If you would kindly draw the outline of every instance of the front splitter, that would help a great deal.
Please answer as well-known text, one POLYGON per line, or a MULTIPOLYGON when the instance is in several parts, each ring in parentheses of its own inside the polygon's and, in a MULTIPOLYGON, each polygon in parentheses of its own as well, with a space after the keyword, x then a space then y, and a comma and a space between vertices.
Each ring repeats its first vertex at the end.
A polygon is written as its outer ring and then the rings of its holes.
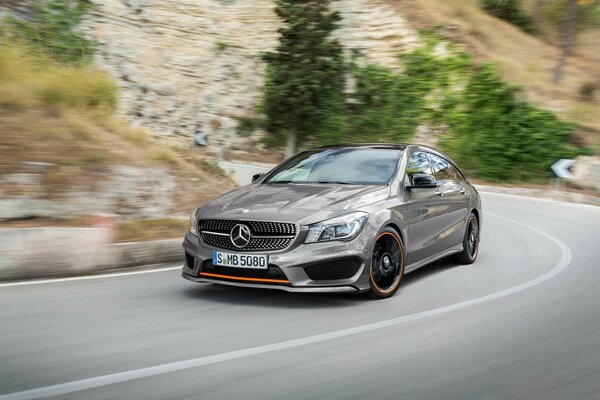
POLYGON ((192 276, 182 272, 182 277, 188 280, 195 282, 213 283, 222 285, 253 288, 282 290, 289 292, 316 293, 356 293, 359 291, 356 287, 350 286, 335 286, 313 287, 297 287, 269 284, 250 283, 229 281, 192 276))

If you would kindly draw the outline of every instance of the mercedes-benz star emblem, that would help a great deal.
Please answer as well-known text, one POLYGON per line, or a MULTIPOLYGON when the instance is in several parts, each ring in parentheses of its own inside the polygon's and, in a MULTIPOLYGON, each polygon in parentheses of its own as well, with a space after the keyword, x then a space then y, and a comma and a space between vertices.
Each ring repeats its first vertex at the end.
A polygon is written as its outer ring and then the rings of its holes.
POLYGON ((235 246, 239 248, 243 248, 247 246, 251 239, 251 233, 249 227, 245 225, 241 224, 236 224, 230 232, 230 237, 231 241, 235 246))

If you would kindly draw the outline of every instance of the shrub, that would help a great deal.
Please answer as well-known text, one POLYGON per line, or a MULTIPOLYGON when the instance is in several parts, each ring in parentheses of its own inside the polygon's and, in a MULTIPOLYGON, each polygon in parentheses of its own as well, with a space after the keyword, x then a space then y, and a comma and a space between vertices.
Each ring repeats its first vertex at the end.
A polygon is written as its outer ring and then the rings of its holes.
POLYGON ((479 177, 493 181, 539 181, 551 176, 550 166, 558 159, 573 157, 580 152, 568 142, 575 128, 573 124, 562 121, 551 112, 537 107, 517 98, 517 88, 507 85, 498 75, 491 65, 483 65, 471 75, 456 107, 448 112, 447 119, 450 129, 441 139, 441 147, 448 151, 464 169, 479 177))
POLYGON ((254 131, 260 127, 261 123, 257 118, 253 118, 249 117, 239 116, 234 118, 238 123, 236 127, 236 133, 238 136, 245 137, 251 136, 254 131))
POLYGON ((534 31, 534 26, 532 20, 524 13, 518 0, 480 0, 481 7, 488 13, 496 17, 504 20, 518 27, 524 31, 530 33, 534 31))
POLYGON ((600 84, 595 82, 586 82, 581 85, 578 91, 579 100, 586 102, 591 102, 595 100, 595 94, 600 84))
POLYGON ((423 46, 402 55, 403 70, 400 74, 380 66, 368 65, 363 67, 353 66, 352 72, 356 82, 356 88, 345 112, 346 128, 344 139, 363 141, 406 141, 412 139, 419 124, 427 124, 444 132, 440 139, 440 147, 449 152, 471 175, 492 181, 540 181, 552 175, 550 167, 557 159, 574 157, 582 151, 569 143, 575 128, 573 124, 560 120, 555 114, 519 99, 517 88, 504 82, 491 65, 474 66, 468 55, 450 48, 442 52, 438 51, 439 39, 425 34, 423 46))
POLYGON ((6 22, 5 34, 21 40, 31 45, 32 49, 47 54, 61 62, 68 63, 88 63, 93 56, 95 44, 81 35, 76 29, 91 5, 87 2, 82 0, 46 0, 33 5, 33 12, 30 19, 21 19, 13 17, 7 17, 6 22))

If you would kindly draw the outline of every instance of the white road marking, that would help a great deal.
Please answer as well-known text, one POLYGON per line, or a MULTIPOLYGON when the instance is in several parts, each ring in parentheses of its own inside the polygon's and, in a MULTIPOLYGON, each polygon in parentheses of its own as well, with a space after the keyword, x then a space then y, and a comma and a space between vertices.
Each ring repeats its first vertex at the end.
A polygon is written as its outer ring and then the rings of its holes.
POLYGON ((509 197, 533 201, 539 201, 548 202, 560 205, 572 206, 584 208, 589 208, 600 212, 600 206, 589 204, 571 202, 560 200, 545 198, 538 198, 530 196, 524 195, 519 195, 487 191, 478 189, 479 193, 509 197))
POLYGON ((101 279, 119 277, 124 276, 145 274, 168 271, 174 270, 183 268, 181 264, 176 266, 136 271, 114 273, 97 275, 79 276, 73 277, 57 278, 41 280, 17 281, 16 282, 0 283, 0 288, 4 287, 19 286, 53 283, 87 280, 101 279))
POLYGON ((192 359, 91 378, 1 395, 0 400, 21 400, 64 395, 70 393, 143 378, 204 366, 245 357, 283 350, 377 330, 431 317, 505 297, 526 290, 542 283, 552 278, 567 268, 571 262, 573 257, 571 250, 563 241, 539 229, 515 220, 491 214, 486 214, 492 217, 505 220, 513 224, 525 227, 549 239, 557 245, 561 252, 561 257, 557 264, 550 270, 534 279, 494 293, 442 307, 430 310, 358 326, 286 341, 192 359))

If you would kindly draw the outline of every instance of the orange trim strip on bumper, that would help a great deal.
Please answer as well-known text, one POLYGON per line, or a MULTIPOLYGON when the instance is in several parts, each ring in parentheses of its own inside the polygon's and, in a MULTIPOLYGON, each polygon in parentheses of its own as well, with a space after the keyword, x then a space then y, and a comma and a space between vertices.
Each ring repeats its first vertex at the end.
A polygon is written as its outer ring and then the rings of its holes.
POLYGON ((275 283, 284 283, 289 284, 290 282, 289 280, 277 279, 254 278, 248 277, 241 277, 225 275, 202 272, 198 275, 201 276, 219 278, 223 278, 228 279, 244 281, 262 282, 275 283))

